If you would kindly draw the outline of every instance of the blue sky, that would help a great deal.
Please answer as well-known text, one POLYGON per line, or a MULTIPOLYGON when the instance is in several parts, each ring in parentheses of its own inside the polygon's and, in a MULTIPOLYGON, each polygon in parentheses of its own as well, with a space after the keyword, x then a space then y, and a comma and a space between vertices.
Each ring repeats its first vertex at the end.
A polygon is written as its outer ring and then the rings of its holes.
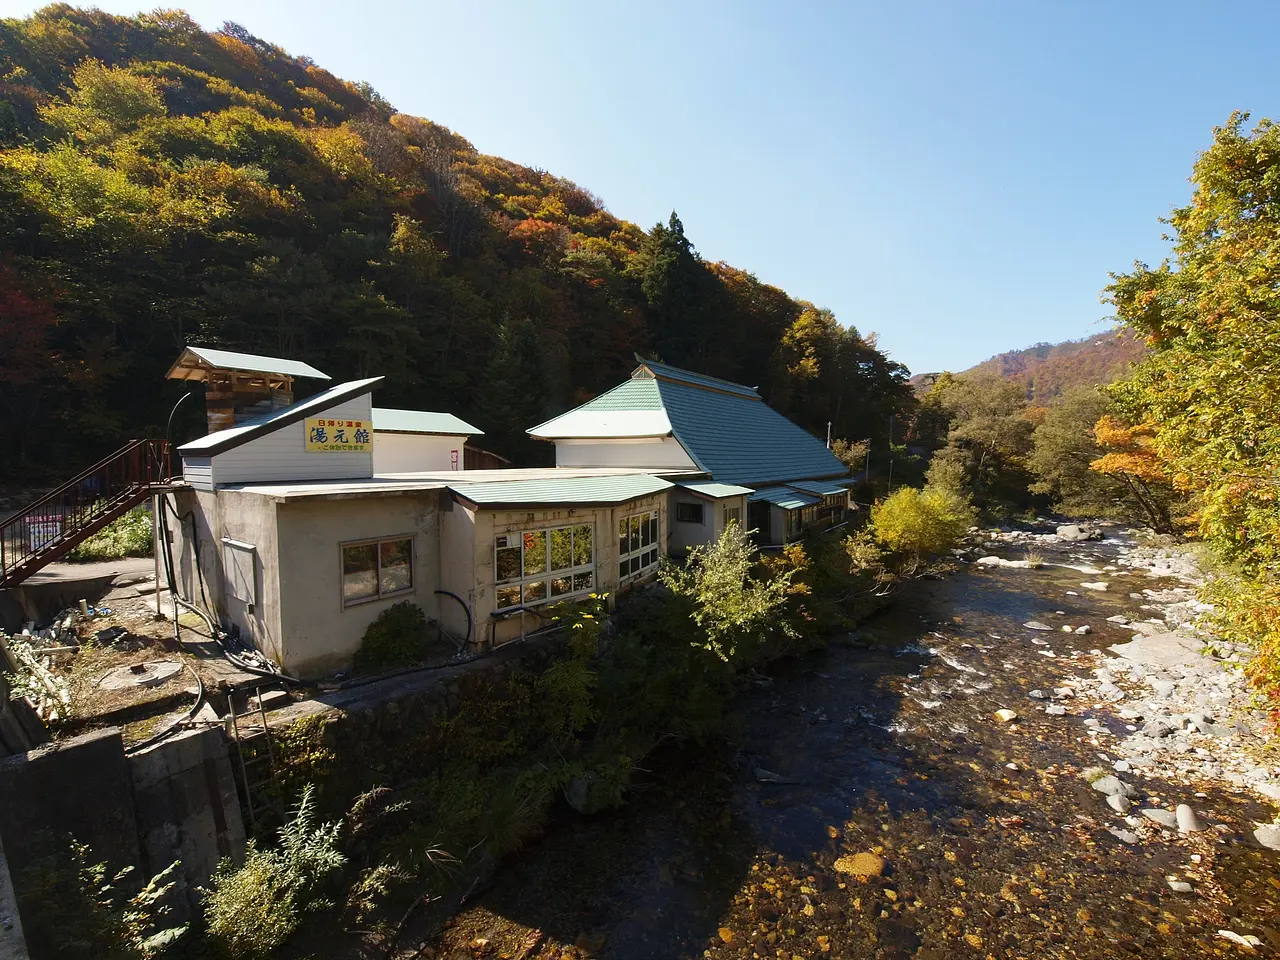
MULTIPOLYGON (((676 209, 702 256, 746 269, 795 296, 831 308, 843 323, 879 333, 881 346, 916 372, 961 369, 1003 350, 1099 332, 1109 311, 1098 299, 1108 272, 1165 256, 1160 217, 1187 198, 1192 160, 1234 109, 1272 113, 1280 77, 1269 58, 1250 52, 1250 40, 1277 34, 1280 4, 1021 2, 808 3, 722 2, 566 3, 193 0, 181 5, 207 28, 229 20, 348 79, 369 81, 401 111, 428 117, 460 132, 481 150, 567 176, 601 196, 613 213, 647 227, 676 209)), ((133 14, 144 4, 99 0, 103 10, 133 14)), ((6 15, 25 15, 38 5, 0 0, 6 15)))

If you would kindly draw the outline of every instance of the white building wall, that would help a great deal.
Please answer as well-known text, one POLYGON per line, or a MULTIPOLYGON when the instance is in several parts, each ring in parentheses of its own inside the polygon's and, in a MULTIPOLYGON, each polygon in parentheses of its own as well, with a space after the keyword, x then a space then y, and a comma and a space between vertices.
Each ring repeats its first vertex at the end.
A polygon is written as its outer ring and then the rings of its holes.
POLYGON ((642 469, 681 469, 698 470, 697 466, 674 437, 661 438, 585 440, 556 440, 556 462, 558 467, 632 467, 642 469))
POLYGON ((313 677, 348 667, 370 623, 394 603, 409 600, 420 606, 429 618, 437 618, 440 598, 434 593, 441 583, 439 537, 439 491, 404 496, 306 500, 278 505, 280 602, 284 666, 302 676, 313 677), (342 590, 342 543, 403 536, 414 538, 412 591, 343 607, 342 590))
POLYGON ((739 512, 739 522, 745 525, 747 520, 745 495, 713 500, 698 496, 676 486, 670 493, 670 502, 668 554, 678 556, 694 546, 710 544, 719 538, 726 525, 726 508, 737 508, 739 512), (703 520, 701 524, 678 520, 677 503, 693 503, 702 505, 703 520))
MULTIPOLYGON (((212 457, 212 480, 217 486, 264 481, 344 479, 369 478, 373 473, 373 454, 369 452, 311 452, 306 449, 306 420, 300 420, 212 457)), ((315 414, 315 418, 362 420, 371 425, 371 395, 367 393, 315 414)))
POLYGON ((463 469, 466 435, 443 435, 384 432, 374 431, 373 474, 403 473, 433 470, 463 469), (453 457, 456 452, 456 464, 453 457))

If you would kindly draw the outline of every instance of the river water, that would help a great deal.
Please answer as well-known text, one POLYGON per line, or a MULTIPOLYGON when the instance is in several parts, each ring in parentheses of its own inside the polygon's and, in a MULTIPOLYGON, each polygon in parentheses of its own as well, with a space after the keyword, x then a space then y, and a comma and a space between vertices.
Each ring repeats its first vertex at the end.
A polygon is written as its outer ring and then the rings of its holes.
MULTIPOLYGON (((1079 774, 1115 759, 1083 725, 1090 715, 1115 728, 1115 710, 1078 702, 1063 716, 1049 716, 1028 693, 1092 671, 1098 649, 1130 639, 1131 632, 1105 621, 1112 614, 1147 617, 1130 593, 1161 584, 1136 571, 1110 572, 1108 592, 1079 590, 1083 575, 1070 569, 988 569, 968 566, 947 579, 919 584, 849 641, 780 668, 739 702, 737 735, 717 748, 653 758, 625 809, 592 818, 565 818, 541 842, 502 868, 492 886, 459 913, 422 956, 532 958, 793 958, 1110 957, 1174 958, 1273 954, 1280 949, 1280 854, 1263 850, 1249 836, 1254 822, 1272 815, 1257 797, 1212 784, 1139 779, 1148 805, 1192 803, 1213 827, 1195 835, 1143 828, 1141 842, 1128 846, 1107 830, 1126 826, 1079 774), (836 860, 860 853, 875 854, 884 869, 864 879, 835 869, 836 860), (1022 623, 1090 624, 1093 634, 1032 633, 1022 623), (1257 951, 1219 936, 1223 929, 1260 938, 1257 951), (1193 883, 1191 894, 1171 891, 1169 878, 1193 883), (992 717, 1002 707, 1019 713, 1013 724, 992 717)), ((1112 541, 1046 550, 1046 559, 1109 563, 1117 546, 1112 541)))

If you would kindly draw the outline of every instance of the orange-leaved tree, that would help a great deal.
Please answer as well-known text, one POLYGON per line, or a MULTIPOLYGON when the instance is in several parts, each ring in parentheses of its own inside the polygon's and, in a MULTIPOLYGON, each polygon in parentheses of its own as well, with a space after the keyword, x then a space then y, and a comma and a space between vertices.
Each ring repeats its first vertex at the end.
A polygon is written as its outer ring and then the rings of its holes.
POLYGON ((1126 485, 1145 514, 1150 526, 1158 533, 1171 533, 1173 528, 1170 506, 1174 494, 1166 466, 1157 456, 1155 448, 1156 430, 1151 424, 1126 425, 1111 415, 1103 415, 1093 427, 1097 444, 1106 452, 1090 463, 1090 469, 1118 479, 1126 485))

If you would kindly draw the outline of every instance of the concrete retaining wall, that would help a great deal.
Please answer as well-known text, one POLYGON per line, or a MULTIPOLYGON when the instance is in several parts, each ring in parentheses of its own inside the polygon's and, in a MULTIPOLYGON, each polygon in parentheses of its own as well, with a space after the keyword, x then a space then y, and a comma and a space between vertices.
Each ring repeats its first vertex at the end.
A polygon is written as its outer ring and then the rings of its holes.
MULTIPOLYGON (((175 898, 175 913, 196 906, 196 887, 206 883, 221 858, 242 859, 245 837, 228 743, 220 727, 182 732, 132 756, 126 756, 119 729, 111 727, 0 760, 0 835, 19 904, 25 895, 25 873, 43 858, 64 848, 67 835, 90 847, 93 862, 105 862, 112 872, 130 864, 138 867, 133 876, 138 884, 180 859, 183 897, 175 898)), ((35 928, 29 915, 22 916, 30 955, 38 960, 50 954, 48 931, 35 928)))

